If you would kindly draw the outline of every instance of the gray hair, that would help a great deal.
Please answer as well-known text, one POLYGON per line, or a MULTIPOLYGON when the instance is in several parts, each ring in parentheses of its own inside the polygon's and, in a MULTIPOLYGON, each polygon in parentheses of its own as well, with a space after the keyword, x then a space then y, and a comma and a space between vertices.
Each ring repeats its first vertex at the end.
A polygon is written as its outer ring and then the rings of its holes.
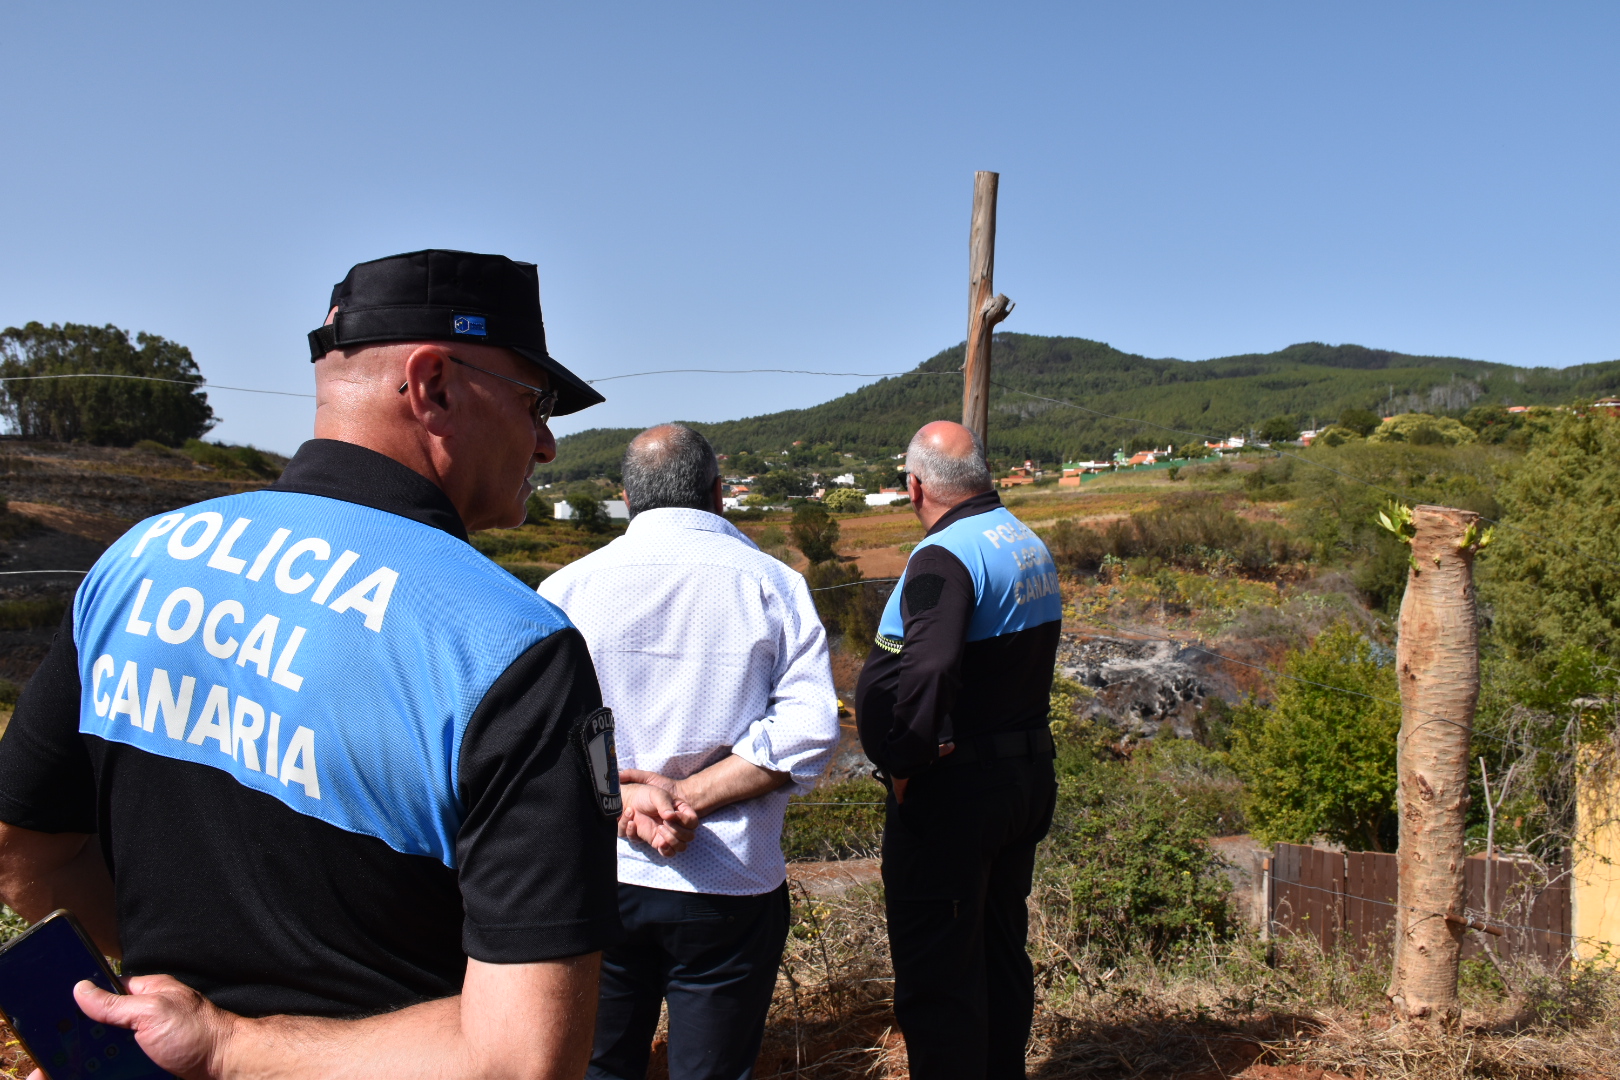
POLYGON ((959 498, 977 494, 993 489, 993 477, 987 464, 984 444, 978 434, 970 430, 974 453, 965 457, 957 457, 936 446, 919 431, 908 444, 905 468, 927 488, 942 498, 959 498))
POLYGON ((670 423, 648 429, 631 441, 624 457, 622 471, 626 497, 632 516, 644 511, 662 508, 685 508, 713 511, 713 487, 720 471, 715 451, 703 435, 682 424, 670 423))

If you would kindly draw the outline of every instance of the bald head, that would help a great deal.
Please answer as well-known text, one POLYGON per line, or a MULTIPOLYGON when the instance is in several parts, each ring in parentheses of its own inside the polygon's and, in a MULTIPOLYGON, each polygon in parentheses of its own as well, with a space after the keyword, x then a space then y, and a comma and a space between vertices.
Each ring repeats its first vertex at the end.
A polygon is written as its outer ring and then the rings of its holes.
POLYGON ((718 460, 709 442, 699 433, 677 422, 649 428, 631 441, 624 457, 623 474, 626 500, 633 515, 647 510, 663 508, 684 508, 715 511, 714 493, 719 474, 718 460))
POLYGON ((983 444, 969 428, 951 421, 936 421, 923 426, 907 446, 906 468, 935 499, 948 502, 957 501, 992 489, 993 481, 986 462, 983 444))

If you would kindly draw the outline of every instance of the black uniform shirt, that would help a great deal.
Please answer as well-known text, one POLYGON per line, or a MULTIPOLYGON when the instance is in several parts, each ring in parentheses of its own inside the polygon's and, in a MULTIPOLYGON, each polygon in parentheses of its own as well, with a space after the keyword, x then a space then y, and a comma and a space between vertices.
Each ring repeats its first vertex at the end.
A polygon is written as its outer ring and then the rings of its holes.
MULTIPOLYGON (((113 876, 126 972, 172 974, 232 1011, 254 1016, 283 1013, 339 1016, 374 1012, 459 993, 468 955, 490 963, 528 963, 598 951, 619 938, 614 825, 599 806, 576 730, 602 703, 585 641, 572 627, 551 634, 525 651, 489 686, 467 725, 456 772, 464 816, 455 838, 456 868, 298 812, 220 771, 80 732, 81 682, 70 611, 44 663, 26 689, 0 748, 0 821, 47 833, 95 833, 113 876)), ((353 502, 421 522, 465 541, 464 524, 444 493, 421 475, 381 454, 340 441, 306 442, 273 489, 353 502)))
MULTIPOLYGON (((1053 621, 971 642, 966 640, 978 601, 973 577, 960 559, 943 545, 920 547, 908 561, 899 605, 904 627, 903 648, 898 651, 878 645, 872 649, 857 685, 857 711, 860 739, 869 758, 891 776, 904 779, 926 768, 938 758, 938 744, 1001 732, 1038 729, 1047 725, 1050 690, 1062 622, 1053 621)), ((930 537, 965 519, 1000 509, 1000 499, 994 491, 970 497, 952 508, 927 531, 930 537)))

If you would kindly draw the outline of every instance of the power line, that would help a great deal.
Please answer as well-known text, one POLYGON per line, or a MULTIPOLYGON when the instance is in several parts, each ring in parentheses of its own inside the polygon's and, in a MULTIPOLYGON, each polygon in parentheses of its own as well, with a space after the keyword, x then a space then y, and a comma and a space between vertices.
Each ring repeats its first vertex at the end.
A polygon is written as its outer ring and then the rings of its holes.
POLYGON ((872 378, 914 376, 959 376, 961 371, 913 371, 871 373, 833 372, 793 369, 661 369, 584 380, 592 384, 644 376, 683 373, 738 374, 771 373, 822 376, 872 378))
POLYGON ((121 379, 167 383, 187 386, 193 389, 213 389, 314 399, 317 395, 309 394, 230 386, 209 383, 205 380, 188 380, 110 373, 72 373, 65 374, 26 376, 15 376, 0 378, 0 382, 51 380, 58 379, 93 378, 121 379))
MULTIPOLYGON (((585 380, 592 384, 629 378, 679 373, 746 374, 762 373, 871 378, 917 376, 957 376, 959 371, 912 371, 867 373, 814 371, 806 369, 660 369, 585 380)), ((196 389, 210 389, 314 399, 314 394, 239 387, 199 381, 110 373, 70 373, 48 375, 3 377, 0 382, 27 381, 78 378, 104 378, 159 382, 186 386, 196 389)), ((1208 441, 1209 434, 1174 428, 1147 420, 1111 414, 1064 400, 1019 390, 992 379, 992 384, 1007 392, 1081 411, 1097 416, 1208 441)), ((1272 447, 1273 453, 1317 467, 1397 499, 1413 499, 1411 495, 1401 493, 1306 457, 1272 447)), ((1560 543, 1510 524, 1480 515, 1482 520, 1511 532, 1558 547, 1560 543)), ((1590 554, 1570 544, 1566 549, 1591 561, 1620 570, 1620 563, 1590 554)))

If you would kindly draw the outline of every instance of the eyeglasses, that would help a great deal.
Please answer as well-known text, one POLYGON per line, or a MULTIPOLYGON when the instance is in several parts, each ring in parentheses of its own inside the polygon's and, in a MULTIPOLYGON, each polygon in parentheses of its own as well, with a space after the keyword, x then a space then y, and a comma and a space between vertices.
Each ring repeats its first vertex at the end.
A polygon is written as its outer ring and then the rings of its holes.
MULTIPOLYGON (((460 365, 492 376, 523 388, 535 396, 528 406, 532 421, 536 427, 547 424, 552 416, 559 399, 557 392, 550 389, 540 388, 463 361, 453 356, 448 356, 451 361, 460 365)), ((407 391, 409 385, 408 380, 398 388, 398 393, 403 394, 407 391)))

